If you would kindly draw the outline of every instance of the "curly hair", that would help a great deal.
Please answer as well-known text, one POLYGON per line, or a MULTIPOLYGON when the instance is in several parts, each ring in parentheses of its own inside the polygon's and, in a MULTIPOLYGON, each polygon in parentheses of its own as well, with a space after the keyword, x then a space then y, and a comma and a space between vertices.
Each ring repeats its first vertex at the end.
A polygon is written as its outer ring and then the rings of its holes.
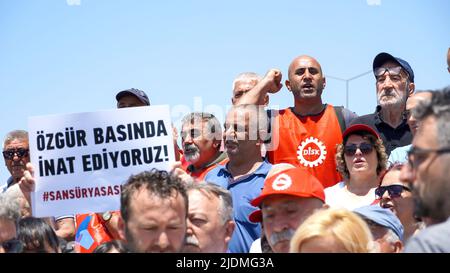
MULTIPOLYGON (((364 131, 356 131, 348 136, 355 135, 361 136, 364 139, 369 141, 374 147, 377 154, 378 163, 377 166, 377 175, 380 175, 386 168, 387 161, 388 157, 384 146, 381 139, 376 138, 376 137, 369 133, 364 131)), ((347 180, 351 177, 345 161, 344 148, 348 140, 347 136, 342 143, 337 145, 336 159, 337 171, 347 180)))
POLYGON ((135 175, 132 175, 124 186, 121 195, 121 214, 124 221, 127 222, 130 216, 130 205, 133 194, 144 188, 153 194, 162 198, 169 198, 180 194, 184 200, 186 211, 186 217, 188 213, 188 198, 185 185, 181 179, 165 171, 161 171, 154 168, 149 171, 145 171, 135 175))

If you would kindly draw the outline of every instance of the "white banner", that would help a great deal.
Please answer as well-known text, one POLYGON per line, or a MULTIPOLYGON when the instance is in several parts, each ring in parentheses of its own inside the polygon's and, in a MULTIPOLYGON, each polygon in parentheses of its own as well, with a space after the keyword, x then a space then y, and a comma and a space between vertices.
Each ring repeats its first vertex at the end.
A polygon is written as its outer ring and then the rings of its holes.
POLYGON ((154 168, 167 171, 170 163, 175 161, 169 106, 159 106, 137 107, 95 112, 48 116, 30 117, 28 123, 31 161, 35 168, 36 188, 32 200, 33 216, 40 217, 92 212, 100 212, 120 209, 120 199, 121 185, 125 183, 130 175, 154 168))

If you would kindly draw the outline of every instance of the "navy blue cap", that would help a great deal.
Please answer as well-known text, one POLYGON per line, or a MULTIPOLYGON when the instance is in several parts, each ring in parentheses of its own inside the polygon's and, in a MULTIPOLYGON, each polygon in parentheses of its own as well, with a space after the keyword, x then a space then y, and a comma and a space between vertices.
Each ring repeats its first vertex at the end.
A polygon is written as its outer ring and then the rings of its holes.
POLYGON ((139 100, 148 106, 150 105, 150 102, 145 92, 141 90, 135 88, 131 88, 131 89, 124 90, 119 92, 116 96, 116 100, 119 101, 120 99, 121 98, 126 95, 132 95, 136 96, 139 100))
POLYGON ((383 52, 377 55, 374 59, 373 64, 373 72, 377 68, 381 67, 385 62, 389 61, 393 61, 397 63, 408 73, 409 79, 412 82, 414 82, 414 73, 409 63, 402 59, 397 57, 395 57, 387 53, 383 52))
POLYGON ((404 230, 403 226, 400 221, 394 213, 392 213, 390 209, 385 209, 377 204, 375 205, 365 206, 355 209, 354 212, 360 215, 364 218, 368 219, 378 224, 391 230, 403 241, 403 236, 404 230))

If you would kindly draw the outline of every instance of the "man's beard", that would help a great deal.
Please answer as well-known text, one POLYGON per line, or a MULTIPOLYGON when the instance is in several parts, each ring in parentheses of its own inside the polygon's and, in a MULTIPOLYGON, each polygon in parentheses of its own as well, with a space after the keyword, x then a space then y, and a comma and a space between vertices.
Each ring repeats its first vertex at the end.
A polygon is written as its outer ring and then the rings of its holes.
POLYGON ((200 151, 198 147, 194 144, 188 144, 184 146, 184 156, 186 161, 192 164, 197 162, 200 158, 200 151))
POLYGON ((404 95, 397 93, 394 91, 387 91, 383 90, 382 93, 379 94, 378 99, 378 104, 382 106, 383 107, 401 107, 401 106, 406 104, 406 99, 407 99, 406 95, 402 96, 404 95), (388 101, 385 100, 385 97, 389 97, 388 101))
POLYGON ((447 219, 448 215, 445 211, 446 202, 448 202, 447 197, 443 196, 445 191, 437 193, 431 197, 425 198, 418 194, 418 189, 414 189, 414 215, 416 218, 423 219, 424 217, 432 219, 433 222, 443 222, 447 219))

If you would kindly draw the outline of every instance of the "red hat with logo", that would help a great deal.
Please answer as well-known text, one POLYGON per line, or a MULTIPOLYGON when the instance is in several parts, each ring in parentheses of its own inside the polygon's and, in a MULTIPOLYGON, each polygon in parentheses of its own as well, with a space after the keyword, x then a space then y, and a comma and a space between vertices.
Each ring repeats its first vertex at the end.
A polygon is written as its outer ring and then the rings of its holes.
MULTIPOLYGON (((262 202, 266 197, 274 195, 287 195, 308 198, 315 198, 319 199, 323 202, 325 202, 324 188, 317 178, 307 171, 307 170, 299 168, 291 168, 276 174, 266 179, 265 183, 260 196, 251 201, 251 205, 260 207, 262 202)), ((262 218, 261 210, 257 210, 249 215, 249 220, 256 223, 261 222, 262 218)))

